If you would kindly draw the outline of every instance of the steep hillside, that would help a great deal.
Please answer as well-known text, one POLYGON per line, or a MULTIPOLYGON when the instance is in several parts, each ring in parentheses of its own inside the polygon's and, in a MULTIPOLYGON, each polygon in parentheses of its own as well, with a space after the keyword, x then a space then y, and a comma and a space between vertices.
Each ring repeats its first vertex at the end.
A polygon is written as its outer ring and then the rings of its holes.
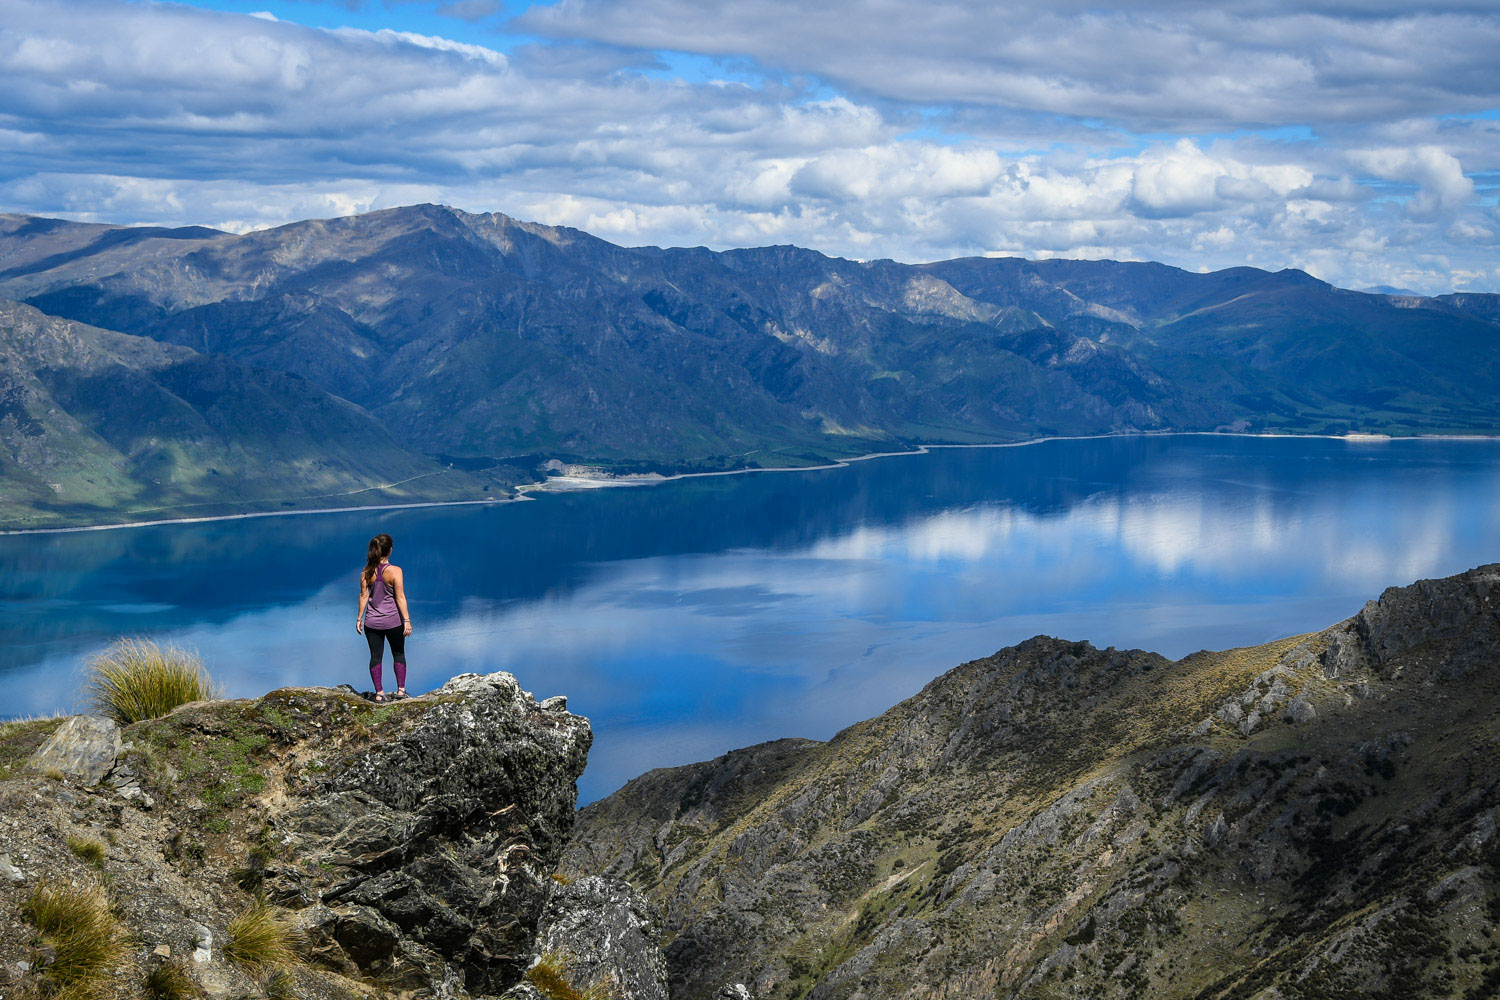
POLYGON ((0 525, 8 528, 276 509, 290 507, 486 496, 484 485, 466 473, 449 470, 404 446, 365 411, 293 375, 249 368, 227 358, 49 317, 28 306, 0 301, 0 525))
POLYGON ((823 743, 788 739, 701 764, 649 773, 583 811, 563 867, 624 875, 663 908, 674 997, 704 996, 712 984, 741 975, 760 998, 1256 998, 1492 998, 1500 988, 1500 564, 1389 591, 1354 617, 1322 632, 1251 648, 1197 653, 1182 660, 1040 637, 953 670, 904 703, 823 743))

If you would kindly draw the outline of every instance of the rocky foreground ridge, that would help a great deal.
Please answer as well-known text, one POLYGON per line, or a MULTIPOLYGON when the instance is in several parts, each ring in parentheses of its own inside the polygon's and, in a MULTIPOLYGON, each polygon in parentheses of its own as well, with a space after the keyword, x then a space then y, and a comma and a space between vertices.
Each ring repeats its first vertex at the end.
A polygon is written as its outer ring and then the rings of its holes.
POLYGON ((427 695, 378 707, 349 689, 290 688, 253 700, 197 702, 126 728, 89 715, 0 726, 0 997, 137 998, 416 998, 624 996, 666 1000, 654 915, 634 891, 617 881, 552 877, 575 818, 576 785, 593 738, 587 719, 568 713, 562 697, 537 703, 509 674, 463 675, 427 695), (107 898, 109 932, 124 948, 91 947, 108 957, 102 976, 76 982, 78 943, 40 932, 34 901, 38 892, 77 894, 101 885, 107 898), (256 944, 248 915, 260 912, 292 952, 283 956, 256 944), (554 977, 529 972, 540 958, 554 977))
POLYGON ((651 772, 583 811, 562 867, 625 876, 662 909, 672 996, 697 997, 728 977, 743 977, 759 998, 1193 998, 1226 1000, 1495 998, 1500 992, 1500 564, 1388 591, 1350 619, 1316 634, 1170 661, 1158 655, 1040 637, 954 669, 882 716, 847 729, 827 743, 784 739, 693 766, 651 772))

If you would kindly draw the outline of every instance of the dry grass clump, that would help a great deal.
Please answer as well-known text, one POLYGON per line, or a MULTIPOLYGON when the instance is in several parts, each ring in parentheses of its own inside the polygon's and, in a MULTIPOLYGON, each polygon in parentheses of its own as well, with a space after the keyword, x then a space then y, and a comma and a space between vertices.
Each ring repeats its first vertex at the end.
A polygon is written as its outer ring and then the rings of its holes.
POLYGON ((606 977, 595 982, 585 989, 580 990, 574 986, 568 974, 569 962, 567 956, 560 952, 546 952, 525 974, 525 978, 548 1000, 619 1000, 619 992, 612 977, 606 977))
POLYGON ((224 948, 225 956, 237 964, 253 970, 263 971, 290 964, 296 960, 294 945, 294 931, 275 908, 262 898, 254 902, 228 925, 228 940, 224 948))
POLYGON ((51 950, 55 957, 42 973, 56 987, 55 1000, 97 1000, 113 994, 113 971, 125 956, 124 934, 110 909, 108 897, 100 886, 76 887, 43 882, 35 886, 24 906, 24 916, 38 929, 40 946, 51 950))
POLYGON ((205 994, 182 963, 177 961, 167 961, 155 965, 145 976, 142 986, 142 993, 145 1000, 200 1000, 205 994))
POLYGON ((67 845, 74 855, 94 867, 102 870, 106 856, 104 844, 98 841, 74 836, 69 836, 66 840, 67 845))
POLYGON ((265 974, 258 982, 261 992, 265 1000, 301 1000, 297 989, 296 982, 291 973, 284 969, 277 969, 265 974))
POLYGON ((182 704, 214 697, 216 690, 200 658, 176 646, 162 646, 151 640, 124 638, 89 659, 87 688, 97 710, 123 725, 162 716, 182 704))

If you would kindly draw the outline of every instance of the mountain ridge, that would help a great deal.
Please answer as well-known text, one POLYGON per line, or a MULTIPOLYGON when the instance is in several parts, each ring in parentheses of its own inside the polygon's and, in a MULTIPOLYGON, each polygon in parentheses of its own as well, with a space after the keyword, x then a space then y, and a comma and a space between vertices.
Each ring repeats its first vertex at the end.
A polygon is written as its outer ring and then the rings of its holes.
POLYGON ((30 307, 0 300, 0 519, 14 526, 52 527, 70 520, 165 516, 175 513, 215 514, 280 507, 287 498, 337 505, 340 495, 395 502, 440 498, 484 498, 484 483, 405 449, 359 407, 319 390, 296 375, 247 368, 226 357, 50 317, 30 307))
MULTIPOLYGON (((577 230, 425 204, 236 235, 203 229, 136 229, 0 216, 0 294, 62 318, 294 375, 363 409, 405 450, 479 471, 513 461, 597 464, 610 470, 682 472, 806 465, 924 443, 1004 443, 1045 436, 1218 429, 1323 433, 1495 433, 1500 412, 1500 308, 1482 295, 1420 300, 1343 291, 1300 272, 1233 268, 1201 275, 1156 263, 968 258, 917 265, 840 259, 802 248, 627 248, 577 230)), ((534 468, 490 469, 496 483, 526 482, 534 468)))
POLYGON ((1196 1000, 1443 997, 1482 1000, 1500 985, 1500 865, 1494 721, 1500 701, 1500 564, 1389 590, 1349 619, 1316 633, 1170 661, 1160 655, 1040 636, 951 670, 881 716, 847 728, 828 741, 778 740, 687 767, 656 769, 582 811, 563 868, 626 878, 661 909, 673 995, 705 995, 714 982, 739 977, 765 998, 1192 998, 1196 1000))

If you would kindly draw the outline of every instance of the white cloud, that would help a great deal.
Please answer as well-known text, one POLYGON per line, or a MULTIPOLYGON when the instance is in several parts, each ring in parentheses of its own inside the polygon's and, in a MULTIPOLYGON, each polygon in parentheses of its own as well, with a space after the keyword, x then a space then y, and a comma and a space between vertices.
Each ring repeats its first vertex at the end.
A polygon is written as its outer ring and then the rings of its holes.
POLYGON ((1466 173, 1500 170, 1500 123, 1481 118, 1359 119, 1361 114, 1449 112, 1492 100, 1495 66, 1468 58, 1494 18, 1461 6, 1432 14, 1352 17, 1336 2, 1296 16, 1263 2, 1259 20, 1159 2, 1126 14, 1051 11, 997 39, 990 8, 952 2, 932 7, 918 32, 897 5, 883 21, 861 7, 809 8, 798 21, 775 0, 754 9, 798 27, 776 52, 749 15, 678 6, 674 0, 572 2, 525 21, 573 37, 508 49, 399 30, 324 29, 174 5, 92 1, 0 0, 0 209, 121 222, 198 223, 240 229, 427 200, 581 227, 618 242, 726 246, 790 241, 836 254, 913 260, 982 253, 1160 259, 1185 266, 1300 266, 1345 285, 1400 284, 1427 290, 1495 286, 1495 200, 1466 173), (708 39, 779 70, 813 71, 847 86, 811 88, 775 73, 703 81, 673 77, 650 46, 715 52, 708 39), (1285 90, 1302 79, 1304 118, 1326 120, 1322 134, 1133 135, 1147 117, 1177 132, 1243 104, 1246 120, 1291 121, 1285 90), (1446 83, 1422 75, 1438 51, 1437 30, 1466 28, 1449 60, 1446 83), (841 60, 878 67, 883 87, 840 75, 841 60), (1058 119, 1070 100, 1108 121, 1058 119), (824 36, 841 17, 849 41, 834 47, 824 36), (1173 56, 1180 47, 1204 49, 1183 64, 1173 56), (587 30, 572 23, 586 13, 598 21, 587 30), (1324 40, 1295 42, 1295 28, 1324 40), (918 109, 906 99, 947 101, 918 109))
POLYGON ((525 30, 627 46, 753 59, 776 70, 809 73, 861 93, 904 102, 988 105, 1131 122, 1135 127, 1179 129, 1363 121, 1494 108, 1500 95, 1494 52, 1500 48, 1500 22, 1491 3, 1432 3, 1414 9, 1390 5, 1263 2, 1230 8, 1169 0, 1099 3, 1088 0, 933 0, 924 4, 858 0, 811 5, 791 0, 763 0, 754 4, 706 4, 693 0, 566 0, 532 8, 518 19, 525 30))
POLYGON ((1458 160, 1442 149, 1431 146, 1352 150, 1350 160, 1377 178, 1410 182, 1418 186, 1417 194, 1405 204, 1406 211, 1415 218, 1427 219, 1462 208, 1475 194, 1475 185, 1464 173, 1458 160))

